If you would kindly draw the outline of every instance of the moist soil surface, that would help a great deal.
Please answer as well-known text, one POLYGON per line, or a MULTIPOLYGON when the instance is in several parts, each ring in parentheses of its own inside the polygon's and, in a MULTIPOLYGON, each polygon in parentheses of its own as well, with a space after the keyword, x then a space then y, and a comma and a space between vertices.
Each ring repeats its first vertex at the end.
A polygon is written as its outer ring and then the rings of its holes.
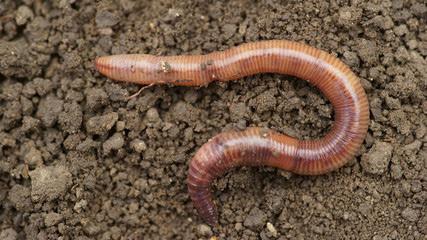
POLYGON ((81 1, 1 0, 0 8, 0 239, 248 239, 427 239, 427 24, 427 6, 424 0, 281 1, 277 0, 254 1, 244 0, 233 1, 171 0, 149 1, 124 0, 110 1, 81 1), (200 54, 225 49, 242 43, 265 39, 284 39, 303 42, 331 53, 349 65, 360 78, 369 98, 371 119, 367 136, 357 155, 345 166, 334 172, 319 176, 300 176, 272 168, 238 168, 214 181, 213 190, 219 212, 220 226, 215 229, 205 225, 195 212, 186 190, 186 178, 189 161, 201 145, 220 132, 252 126, 267 127, 300 139, 320 138, 330 129, 333 122, 333 108, 319 91, 302 80, 275 74, 261 74, 226 83, 214 83, 198 88, 166 86, 155 86, 143 90, 136 98, 127 98, 139 90, 140 86, 112 81, 101 75, 93 68, 96 56, 125 53, 146 53, 159 55, 200 54))

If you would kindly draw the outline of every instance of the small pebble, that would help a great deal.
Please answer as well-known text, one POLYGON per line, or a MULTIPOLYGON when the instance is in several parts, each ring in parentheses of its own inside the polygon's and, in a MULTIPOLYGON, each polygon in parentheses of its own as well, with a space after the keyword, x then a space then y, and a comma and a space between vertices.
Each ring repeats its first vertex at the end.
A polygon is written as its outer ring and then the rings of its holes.
POLYGON ((274 236, 272 237, 277 237, 277 233, 278 235, 276 228, 269 222, 267 222, 267 226, 266 224, 267 230, 274 236))
POLYGON ((350 218, 350 214, 348 212, 344 212, 343 217, 344 220, 348 220, 350 218))
POLYGON ((205 224, 200 224, 197 229, 200 236, 206 236, 204 237, 211 236, 213 233, 210 226, 209 226, 205 224))

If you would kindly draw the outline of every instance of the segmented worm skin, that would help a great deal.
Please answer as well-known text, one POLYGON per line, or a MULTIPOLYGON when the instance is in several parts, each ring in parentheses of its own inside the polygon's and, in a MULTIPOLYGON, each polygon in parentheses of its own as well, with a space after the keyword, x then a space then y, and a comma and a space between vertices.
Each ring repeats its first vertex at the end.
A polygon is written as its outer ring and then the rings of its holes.
POLYGON ((120 55, 101 57, 96 60, 96 68, 103 74, 115 80, 144 84, 162 84, 166 83, 185 86, 196 86, 205 85, 214 80, 228 81, 259 73, 277 73, 295 76, 306 80, 320 89, 333 105, 335 113, 335 121, 330 132, 320 139, 301 140, 266 129, 258 128, 249 128, 244 131, 224 132, 212 138, 197 151, 190 164, 187 181, 189 194, 200 216, 210 225, 216 225, 218 221, 217 211, 214 205, 210 189, 212 181, 234 167, 243 166, 271 166, 304 175, 316 175, 325 173, 341 167, 355 154, 365 137, 368 128, 369 116, 367 97, 358 79, 347 66, 335 57, 321 50, 300 43, 282 40, 271 40, 244 44, 224 51, 215 52, 205 55, 177 56, 120 55))

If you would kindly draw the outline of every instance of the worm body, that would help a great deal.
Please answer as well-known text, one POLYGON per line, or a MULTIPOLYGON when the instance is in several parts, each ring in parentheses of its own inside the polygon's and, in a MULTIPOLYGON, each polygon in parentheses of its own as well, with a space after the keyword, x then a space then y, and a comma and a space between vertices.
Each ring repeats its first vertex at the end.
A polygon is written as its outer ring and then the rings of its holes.
POLYGON ((240 166, 270 166, 305 175, 316 175, 325 173, 343 166, 357 151, 364 139, 368 128, 369 116, 367 97, 358 79, 346 65, 333 56, 321 50, 299 43, 282 40, 272 40, 243 44, 225 51, 215 52, 205 55, 181 56, 123 55, 101 57, 96 60, 96 68, 103 74, 116 80, 145 84, 157 84, 168 83, 176 85, 191 86, 205 85, 214 80, 228 81, 259 73, 278 73, 296 76, 309 82, 320 89, 334 107, 335 121, 330 132, 321 139, 301 140, 266 129, 258 128, 249 128, 244 131, 224 132, 214 137, 197 151, 190 164, 187 181, 189 194, 198 213, 208 224, 213 225, 218 223, 217 211, 214 205, 210 189, 212 181, 232 168, 240 166))

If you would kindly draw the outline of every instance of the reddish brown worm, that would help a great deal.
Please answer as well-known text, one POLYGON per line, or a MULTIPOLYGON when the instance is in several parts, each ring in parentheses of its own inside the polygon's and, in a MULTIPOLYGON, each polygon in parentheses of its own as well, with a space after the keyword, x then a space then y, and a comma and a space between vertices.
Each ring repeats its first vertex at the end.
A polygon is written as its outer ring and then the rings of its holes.
POLYGON ((103 74, 112 79, 141 84, 170 84, 188 86, 196 86, 205 85, 214 80, 228 81, 259 73, 277 73, 295 76, 306 80, 318 88, 330 101, 334 108, 335 120, 331 130, 323 138, 310 140, 300 140, 271 130, 259 128, 249 128, 244 131, 224 132, 212 138, 197 151, 190 164, 187 181, 189 194, 200 216, 210 225, 216 225, 218 221, 217 211, 214 205, 210 189, 213 180, 233 168, 239 166, 271 166, 304 175, 318 175, 334 170, 342 166, 354 156, 364 139, 368 128, 369 116, 367 97, 356 75, 343 63, 335 57, 321 50, 299 43, 282 40, 272 40, 243 44, 233 48, 204 55, 174 56, 130 55, 120 55, 100 57, 96 60, 96 68, 103 74))

